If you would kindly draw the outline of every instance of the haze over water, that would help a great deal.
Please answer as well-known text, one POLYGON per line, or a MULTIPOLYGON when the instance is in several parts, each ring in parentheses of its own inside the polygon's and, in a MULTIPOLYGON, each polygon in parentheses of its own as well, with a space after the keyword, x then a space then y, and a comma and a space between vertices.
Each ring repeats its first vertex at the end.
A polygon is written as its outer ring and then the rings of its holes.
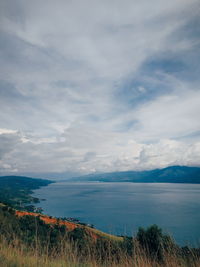
POLYGON ((156 224, 166 232, 172 234, 176 241, 182 245, 190 244, 194 246, 200 244, 200 185, 194 184, 160 184, 156 183, 152 184, 138 183, 74 183, 60 182, 38 189, 33 194, 41 199, 47 199, 37 205, 43 208, 45 214, 60 217, 72 217, 80 219, 80 221, 92 224, 97 228, 103 231, 120 235, 132 235, 137 232, 138 227, 142 226, 144 227, 156 224))

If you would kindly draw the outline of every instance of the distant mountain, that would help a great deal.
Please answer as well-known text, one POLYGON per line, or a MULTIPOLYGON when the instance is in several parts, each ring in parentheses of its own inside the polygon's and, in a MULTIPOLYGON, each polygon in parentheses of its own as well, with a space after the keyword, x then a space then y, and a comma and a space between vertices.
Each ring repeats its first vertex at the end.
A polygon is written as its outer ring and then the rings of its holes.
POLYGON ((124 182, 147 183, 185 183, 200 184, 200 167, 173 166, 165 168, 161 169, 157 169, 146 171, 132 171, 118 172, 98 174, 92 174, 80 177, 71 178, 71 179, 67 181, 73 181, 77 182, 82 181, 87 182, 85 181, 113 182, 124 182))

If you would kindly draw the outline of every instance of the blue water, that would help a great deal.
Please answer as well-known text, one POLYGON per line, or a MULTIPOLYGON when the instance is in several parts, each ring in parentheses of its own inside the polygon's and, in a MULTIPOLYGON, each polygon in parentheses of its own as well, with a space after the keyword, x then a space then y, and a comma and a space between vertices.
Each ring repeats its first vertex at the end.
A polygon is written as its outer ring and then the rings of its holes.
POLYGON ((45 201, 41 201, 38 206, 42 207, 45 214, 60 217, 74 217, 79 219, 83 222, 94 224, 96 228, 111 233, 121 235, 135 235, 139 226, 145 227, 153 224, 157 224, 166 232, 172 234, 176 241, 182 245, 191 245, 195 246, 200 245, 200 185, 188 184, 162 184, 154 183, 150 184, 138 183, 76 183, 58 182, 34 191, 34 196, 46 199, 45 201))

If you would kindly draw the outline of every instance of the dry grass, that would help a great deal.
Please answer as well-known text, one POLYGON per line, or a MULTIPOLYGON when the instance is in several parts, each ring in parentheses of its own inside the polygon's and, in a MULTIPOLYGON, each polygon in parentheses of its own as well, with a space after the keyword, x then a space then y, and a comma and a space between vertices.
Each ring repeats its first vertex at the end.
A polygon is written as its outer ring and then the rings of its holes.
POLYGON ((123 238, 121 237, 106 233, 99 230, 95 228, 88 227, 86 226, 85 228, 94 233, 98 236, 102 237, 115 241, 123 241, 123 238))
POLYGON ((49 253, 48 247, 42 251, 46 251, 46 253, 41 253, 35 248, 26 246, 18 240, 16 239, 9 245, 4 239, 0 239, 0 266, 3 267, 70 267, 200 267, 200 262, 198 258, 192 257, 185 260, 174 254, 165 255, 164 263, 159 263, 147 257, 144 251, 143 251, 138 247, 136 247, 134 252, 133 257, 124 254, 118 255, 120 258, 117 263, 113 258, 108 259, 101 263, 101 255, 99 255, 99 259, 93 257, 92 253, 84 259, 87 262, 83 262, 83 258, 79 256, 76 248, 69 243, 61 243, 62 249, 57 253, 56 251, 49 253))

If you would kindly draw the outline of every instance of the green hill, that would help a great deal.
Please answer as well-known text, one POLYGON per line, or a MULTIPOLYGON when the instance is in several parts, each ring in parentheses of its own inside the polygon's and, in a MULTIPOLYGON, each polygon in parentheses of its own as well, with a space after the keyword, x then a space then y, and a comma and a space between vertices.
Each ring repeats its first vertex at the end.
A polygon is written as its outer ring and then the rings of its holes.
POLYGON ((33 190, 40 188, 42 186, 46 186, 51 183, 53 182, 49 180, 32 178, 19 176, 1 176, 0 179, 0 202, 6 203, 16 208, 21 209, 26 209, 32 211, 34 210, 34 203, 38 203, 40 199, 31 196, 33 190))

